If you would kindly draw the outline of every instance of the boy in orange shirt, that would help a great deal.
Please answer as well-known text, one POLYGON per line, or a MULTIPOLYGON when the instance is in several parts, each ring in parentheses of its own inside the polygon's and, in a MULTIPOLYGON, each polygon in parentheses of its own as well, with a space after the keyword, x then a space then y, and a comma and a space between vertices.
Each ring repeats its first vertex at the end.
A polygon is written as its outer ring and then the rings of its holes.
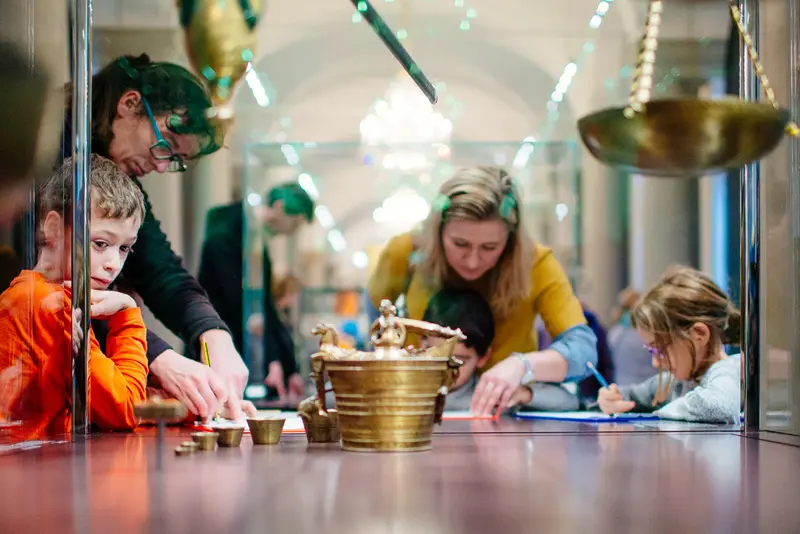
MULTIPOLYGON (((38 261, 33 270, 23 271, 0 297, 0 417, 20 423, 9 428, 13 441, 54 437, 68 433, 71 426, 71 372, 73 347, 81 333, 70 320, 71 292, 64 281, 71 278, 71 232, 73 165, 69 158, 42 188, 39 200, 39 237, 42 241, 38 261)), ((90 421, 98 430, 132 430, 138 423, 133 410, 135 405, 145 399, 148 368, 146 356, 146 330, 140 310, 131 296, 107 289, 120 272, 131 251, 144 216, 144 198, 138 186, 110 160, 92 154, 89 194, 91 203, 90 243, 91 273, 91 317, 108 320, 109 330, 105 355, 90 329, 89 334, 89 401, 90 421)))

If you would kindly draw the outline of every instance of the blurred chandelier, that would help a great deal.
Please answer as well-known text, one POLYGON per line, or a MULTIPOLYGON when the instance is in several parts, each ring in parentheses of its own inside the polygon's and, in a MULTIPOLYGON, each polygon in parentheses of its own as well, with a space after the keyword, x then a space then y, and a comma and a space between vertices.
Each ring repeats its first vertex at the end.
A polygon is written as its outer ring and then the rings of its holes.
POLYGON ((452 123, 434 108, 409 77, 404 72, 391 86, 383 98, 376 101, 367 115, 360 123, 361 140, 363 144, 374 146, 380 145, 388 148, 381 164, 388 169, 398 169, 406 171, 417 170, 427 167, 431 164, 426 154, 431 145, 447 145, 451 141, 452 123))

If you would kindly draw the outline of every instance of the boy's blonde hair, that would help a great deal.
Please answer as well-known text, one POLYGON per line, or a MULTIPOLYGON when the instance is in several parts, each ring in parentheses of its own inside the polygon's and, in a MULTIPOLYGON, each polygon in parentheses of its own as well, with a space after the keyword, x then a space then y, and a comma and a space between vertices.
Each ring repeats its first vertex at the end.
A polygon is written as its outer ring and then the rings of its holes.
POLYGON ((432 289, 437 290, 443 287, 450 270, 442 246, 441 235, 444 224, 453 220, 482 221, 498 220, 504 223, 509 231, 508 241, 496 265, 490 270, 491 282, 489 301, 496 318, 503 318, 511 312, 518 302, 530 294, 533 259, 533 243, 527 234, 521 219, 522 200, 515 181, 502 168, 488 167, 473 167, 459 170, 442 185, 423 229, 421 248, 423 260, 418 270, 432 289))
MULTIPOLYGON (((90 171, 89 192, 92 208, 99 215, 106 218, 123 220, 135 217, 142 224, 145 213, 144 196, 139 186, 112 161, 96 154, 90 154, 90 171)), ((40 190, 38 202, 41 221, 51 211, 58 213, 70 224, 72 220, 73 172, 72 158, 68 158, 63 163, 46 182, 40 190)))
MULTIPOLYGON (((693 379, 697 380, 704 375, 711 363, 711 357, 725 344, 738 345, 740 341, 741 317, 739 310, 733 305, 726 293, 705 274, 692 268, 678 266, 670 269, 657 284, 641 297, 632 310, 630 315, 632 327, 652 333, 657 349, 667 359, 667 347, 676 341, 687 341, 692 357, 693 379), (690 328, 697 323, 703 323, 710 331, 710 341, 705 355, 697 355, 690 340, 690 328)), ((671 387, 671 383, 662 388, 660 380, 655 403, 663 403, 671 387)))

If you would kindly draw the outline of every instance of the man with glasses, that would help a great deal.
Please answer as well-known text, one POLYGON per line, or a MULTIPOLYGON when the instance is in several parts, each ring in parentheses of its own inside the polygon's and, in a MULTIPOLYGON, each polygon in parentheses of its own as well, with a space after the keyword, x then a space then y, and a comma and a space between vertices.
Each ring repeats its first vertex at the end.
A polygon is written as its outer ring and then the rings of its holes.
MULTIPOLYGON (((147 339, 151 382, 182 402, 194 413, 207 418, 218 412, 233 418, 241 418, 243 393, 248 381, 248 371, 233 342, 230 331, 214 309, 205 292, 195 278, 187 272, 181 259, 176 255, 153 213, 150 202, 145 193, 146 214, 137 241, 120 277, 120 284, 130 288, 160 321, 183 340, 189 349, 206 342, 210 357, 210 367, 181 355, 150 330, 147 339)), ((151 172, 184 172, 188 161, 213 153, 221 147, 224 134, 207 116, 211 103, 204 85, 188 70, 172 63, 154 62, 144 55, 119 57, 94 75, 92 81, 92 152, 110 159, 135 180, 151 172)), ((71 86, 67 86, 67 92, 62 143, 62 157, 72 153, 72 127, 71 86)), ((18 233, 18 247, 25 259, 36 258, 32 231, 18 233)), ((103 324, 92 323, 99 342, 105 343, 103 324)))

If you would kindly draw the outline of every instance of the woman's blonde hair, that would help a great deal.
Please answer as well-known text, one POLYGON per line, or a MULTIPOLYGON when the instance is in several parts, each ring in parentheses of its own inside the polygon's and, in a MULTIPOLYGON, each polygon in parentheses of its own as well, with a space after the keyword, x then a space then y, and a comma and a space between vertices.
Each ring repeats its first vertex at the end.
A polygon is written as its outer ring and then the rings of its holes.
POLYGON ((444 224, 454 220, 481 221, 499 220, 503 222, 509 231, 508 241, 497 263, 490 272, 489 294, 485 295, 497 319, 507 316, 519 301, 530 294, 533 259, 533 242, 528 236, 521 219, 522 202, 516 182, 503 169, 492 167, 473 167, 460 170, 442 185, 423 229, 421 244, 422 262, 418 269, 429 286, 435 290, 444 286, 451 272, 444 254, 441 237, 444 224))
MULTIPOLYGON (((657 348, 662 356, 668 360, 666 347, 677 341, 687 341, 692 357, 693 381, 703 376, 712 362, 711 358, 725 344, 738 345, 740 341, 740 312, 731 302, 727 294, 705 274, 692 268, 678 266, 668 270, 664 277, 638 301, 631 312, 632 327, 652 333, 657 348), (703 323, 710 331, 710 340, 706 353, 698 358, 690 337, 690 330, 695 323, 703 323)), ((663 387, 659 379, 658 393, 653 404, 664 402, 672 384, 663 387)))

